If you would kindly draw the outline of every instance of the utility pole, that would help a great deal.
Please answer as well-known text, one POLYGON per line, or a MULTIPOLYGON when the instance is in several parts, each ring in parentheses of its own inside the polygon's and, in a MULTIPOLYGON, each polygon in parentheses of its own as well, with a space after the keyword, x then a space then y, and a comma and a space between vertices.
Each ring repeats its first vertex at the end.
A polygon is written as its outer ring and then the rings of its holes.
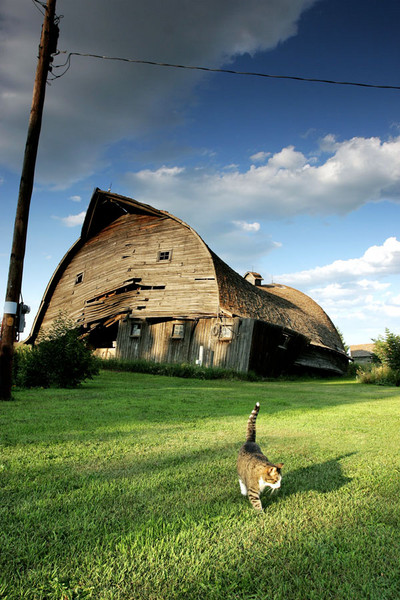
POLYGON ((18 306, 20 298, 30 204, 33 186, 35 169, 45 95, 47 76, 52 58, 51 55, 56 52, 58 33, 58 27, 55 23, 55 10, 56 0, 47 0, 47 6, 43 5, 45 12, 41 35, 36 73, 23 163, 14 228, 14 233, 10 258, 8 278, 1 333, 0 350, 0 400, 11 400, 12 368, 18 306))

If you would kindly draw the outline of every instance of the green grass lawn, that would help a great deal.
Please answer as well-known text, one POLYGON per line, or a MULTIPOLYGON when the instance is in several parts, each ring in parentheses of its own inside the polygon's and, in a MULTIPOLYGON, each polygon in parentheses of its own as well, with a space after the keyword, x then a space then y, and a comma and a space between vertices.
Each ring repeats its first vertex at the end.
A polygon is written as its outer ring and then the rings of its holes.
POLYGON ((400 599, 399 456, 400 389, 367 386, 344 380, 251 383, 235 381, 200 381, 124 373, 105 372, 78 390, 29 390, 15 392, 15 402, 0 403, 0 599, 173 599, 302 600, 308 599, 379 600, 400 599), (235 468, 237 452, 243 441, 247 418, 256 401, 262 405, 257 422, 257 440, 271 461, 284 462, 282 489, 263 496, 264 513, 259 516, 240 493, 235 468))

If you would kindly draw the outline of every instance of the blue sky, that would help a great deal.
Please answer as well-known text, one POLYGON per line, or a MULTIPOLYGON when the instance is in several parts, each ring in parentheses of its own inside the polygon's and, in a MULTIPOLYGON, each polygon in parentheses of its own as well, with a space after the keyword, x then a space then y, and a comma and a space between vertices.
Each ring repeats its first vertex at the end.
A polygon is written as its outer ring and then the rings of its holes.
MULTIPOLYGON (((218 254, 240 273, 256 269, 265 280, 288 284, 307 293, 324 308, 349 344, 368 343, 387 329, 400 332, 400 204, 400 91, 291 81, 166 68, 73 56, 69 71, 48 85, 30 218, 23 284, 23 300, 33 308, 28 320, 28 329, 51 275, 68 248, 79 237, 82 220, 94 187, 108 189, 168 211, 188 222, 218 254)), ((398 34, 400 6, 395 0, 206 0, 199 2, 175 0, 119 0, 116 4, 106 0, 57 0, 57 13, 61 18, 59 50, 292 76, 399 86, 400 40, 398 34)), ((42 17, 33 0, 4 0, 0 9, 0 104, 0 294, 4 299, 13 225, 42 17)), ((53 64, 61 65, 67 56, 61 53, 53 64)))

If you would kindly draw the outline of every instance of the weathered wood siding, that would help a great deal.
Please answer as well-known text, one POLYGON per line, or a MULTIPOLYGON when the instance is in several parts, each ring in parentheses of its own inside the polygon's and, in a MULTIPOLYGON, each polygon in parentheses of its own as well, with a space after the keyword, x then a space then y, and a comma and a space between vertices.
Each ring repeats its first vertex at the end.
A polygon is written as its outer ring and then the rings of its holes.
POLYGON ((202 359, 202 365, 208 367, 215 366, 247 372, 248 368, 254 321, 250 319, 236 319, 223 320, 215 318, 206 318, 195 320, 166 320, 159 322, 142 320, 140 337, 134 337, 130 336, 133 320, 128 318, 120 322, 117 340, 117 356, 126 359, 143 359, 155 362, 167 362, 196 364, 197 360, 202 359), (184 339, 176 339, 172 337, 174 324, 184 324, 184 339), (231 339, 220 339, 221 325, 228 327, 232 334, 231 339))
POLYGON ((105 319, 125 314, 136 315, 142 317, 215 315, 218 310, 218 293, 212 258, 203 242, 191 229, 170 218, 145 215, 126 214, 100 231, 97 235, 87 240, 70 261, 54 291, 44 317, 42 327, 46 326, 63 310, 80 325, 87 326, 105 319), (170 252, 170 260, 159 261, 159 252, 170 252))

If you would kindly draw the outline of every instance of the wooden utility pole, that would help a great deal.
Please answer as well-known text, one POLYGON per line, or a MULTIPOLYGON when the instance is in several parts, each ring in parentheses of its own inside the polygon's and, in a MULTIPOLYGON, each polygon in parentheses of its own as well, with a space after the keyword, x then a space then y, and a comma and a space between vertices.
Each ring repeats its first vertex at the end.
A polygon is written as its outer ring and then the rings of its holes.
POLYGON ((16 323, 18 307, 20 297, 30 204, 33 186, 36 160, 43 113, 47 76, 52 58, 51 55, 56 52, 58 33, 58 27, 55 23, 55 12, 56 0, 47 0, 47 4, 43 23, 39 48, 39 53, 33 92, 32 102, 19 191, 9 269, 1 333, 0 350, 0 400, 11 400, 11 394, 13 353, 16 334, 16 323))

